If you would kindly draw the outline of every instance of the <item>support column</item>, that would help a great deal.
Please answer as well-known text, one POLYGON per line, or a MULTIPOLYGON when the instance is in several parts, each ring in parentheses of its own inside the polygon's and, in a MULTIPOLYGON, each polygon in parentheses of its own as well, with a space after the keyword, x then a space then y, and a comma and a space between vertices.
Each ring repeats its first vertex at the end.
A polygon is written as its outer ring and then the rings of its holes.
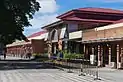
POLYGON ((121 68, 123 68, 123 48, 121 48, 120 60, 121 68))
POLYGON ((109 47, 109 63, 108 63, 110 67, 111 65, 111 47, 109 47))
POLYGON ((117 68, 119 68, 119 45, 117 45, 116 49, 117 47, 117 68))
POLYGON ((50 43, 48 43, 48 57, 50 58, 52 54, 52 44, 50 43))
POLYGON ((86 48, 84 43, 84 58, 86 54, 86 48))
POLYGON ((94 48, 92 48, 92 53, 94 56, 94 48))
POLYGON ((101 62, 100 63, 102 67, 103 64, 103 48, 104 47, 100 46, 101 49, 100 54, 100 60, 101 62))
POLYGON ((97 63, 98 61, 98 66, 102 65, 101 64, 100 57, 100 45, 98 45, 98 59, 97 63))

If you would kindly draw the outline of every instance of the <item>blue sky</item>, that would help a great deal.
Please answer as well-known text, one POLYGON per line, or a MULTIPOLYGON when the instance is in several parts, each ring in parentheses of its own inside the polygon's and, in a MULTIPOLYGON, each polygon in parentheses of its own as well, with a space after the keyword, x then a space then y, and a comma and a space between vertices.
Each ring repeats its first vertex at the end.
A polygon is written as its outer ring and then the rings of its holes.
POLYGON ((110 8, 114 9, 123 10, 123 0, 36 0, 39 1, 40 4, 42 8, 34 15, 34 19, 30 20, 30 21, 32 25, 32 27, 25 28, 24 34, 27 36, 28 36, 33 33, 40 31, 41 31, 41 27, 56 21, 59 19, 56 19, 56 15, 57 16, 69 10, 78 8, 87 7, 97 7, 106 8, 110 8))
POLYGON ((62 13, 72 9, 80 8, 85 7, 96 7, 109 8, 123 10, 123 0, 56 0, 57 4, 61 7, 60 8, 58 13, 62 13))

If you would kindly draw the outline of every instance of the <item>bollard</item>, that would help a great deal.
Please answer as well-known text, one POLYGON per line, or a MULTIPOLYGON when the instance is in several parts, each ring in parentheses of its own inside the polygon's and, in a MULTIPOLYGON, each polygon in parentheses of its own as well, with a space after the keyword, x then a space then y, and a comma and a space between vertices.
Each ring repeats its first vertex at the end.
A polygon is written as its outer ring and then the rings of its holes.
POLYGON ((97 63, 96 70, 96 78, 95 76, 94 80, 101 80, 99 77, 98 65, 97 63))
POLYGON ((68 64, 68 69, 67 73, 74 73, 71 71, 70 64, 70 60, 69 58, 69 63, 67 60, 68 64))
POLYGON ((82 59, 80 66, 80 72, 79 76, 85 76, 83 69, 84 69, 84 64, 82 63, 84 63, 82 59))

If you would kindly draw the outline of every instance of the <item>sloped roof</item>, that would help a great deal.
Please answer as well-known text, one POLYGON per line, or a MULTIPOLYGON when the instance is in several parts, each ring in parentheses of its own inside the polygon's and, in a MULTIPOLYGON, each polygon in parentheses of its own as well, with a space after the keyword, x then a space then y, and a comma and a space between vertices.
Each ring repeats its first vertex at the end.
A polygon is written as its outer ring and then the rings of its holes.
POLYGON ((28 39, 28 41, 22 41, 24 40, 20 41, 16 40, 16 42, 11 43, 13 44, 8 44, 7 47, 17 46, 20 45, 31 44, 31 41, 29 40, 34 39, 41 39, 45 37, 45 35, 46 31, 41 31, 37 32, 27 37, 28 39))
POLYGON ((40 31, 38 32, 37 32, 27 37, 28 38, 36 37, 41 35, 47 32, 45 31, 40 31))
POLYGON ((63 23, 63 21, 61 20, 54 22, 45 26, 41 27, 43 29, 49 28, 55 26, 56 26, 63 23))
POLYGON ((103 20, 90 19, 84 19, 77 17, 70 17, 72 18, 67 18, 64 20, 75 21, 81 21, 85 22, 83 21, 90 22, 98 22, 107 23, 111 23, 116 21, 103 20))
POLYGON ((114 23, 114 24, 119 23, 123 23, 123 19, 121 19, 115 22, 114 23))
POLYGON ((82 11, 86 11, 99 12, 106 13, 110 13, 123 14, 123 11, 119 10, 112 9, 106 8, 98 8, 89 7, 85 8, 82 8, 76 9, 82 11))
POLYGON ((118 14, 123 15, 123 11, 119 10, 112 9, 104 8, 95 8, 91 7, 88 7, 84 8, 74 9, 67 12, 58 16, 57 18, 62 19, 62 18, 72 14, 76 12, 76 11, 85 12, 90 12, 97 13, 101 13, 114 14, 118 14))

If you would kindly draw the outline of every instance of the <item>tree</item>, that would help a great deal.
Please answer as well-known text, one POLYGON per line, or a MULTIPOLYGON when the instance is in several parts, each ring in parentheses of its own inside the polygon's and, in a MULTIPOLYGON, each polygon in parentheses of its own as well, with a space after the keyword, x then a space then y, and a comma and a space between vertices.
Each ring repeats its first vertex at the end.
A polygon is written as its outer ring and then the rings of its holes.
POLYGON ((6 45, 7 44, 9 44, 13 42, 18 39, 19 40, 25 40, 27 39, 23 33, 24 29, 24 27, 32 26, 31 25, 29 21, 29 19, 32 19, 34 14, 38 11, 40 7, 39 3, 35 0, 0 0, 0 43, 2 43, 6 45))

